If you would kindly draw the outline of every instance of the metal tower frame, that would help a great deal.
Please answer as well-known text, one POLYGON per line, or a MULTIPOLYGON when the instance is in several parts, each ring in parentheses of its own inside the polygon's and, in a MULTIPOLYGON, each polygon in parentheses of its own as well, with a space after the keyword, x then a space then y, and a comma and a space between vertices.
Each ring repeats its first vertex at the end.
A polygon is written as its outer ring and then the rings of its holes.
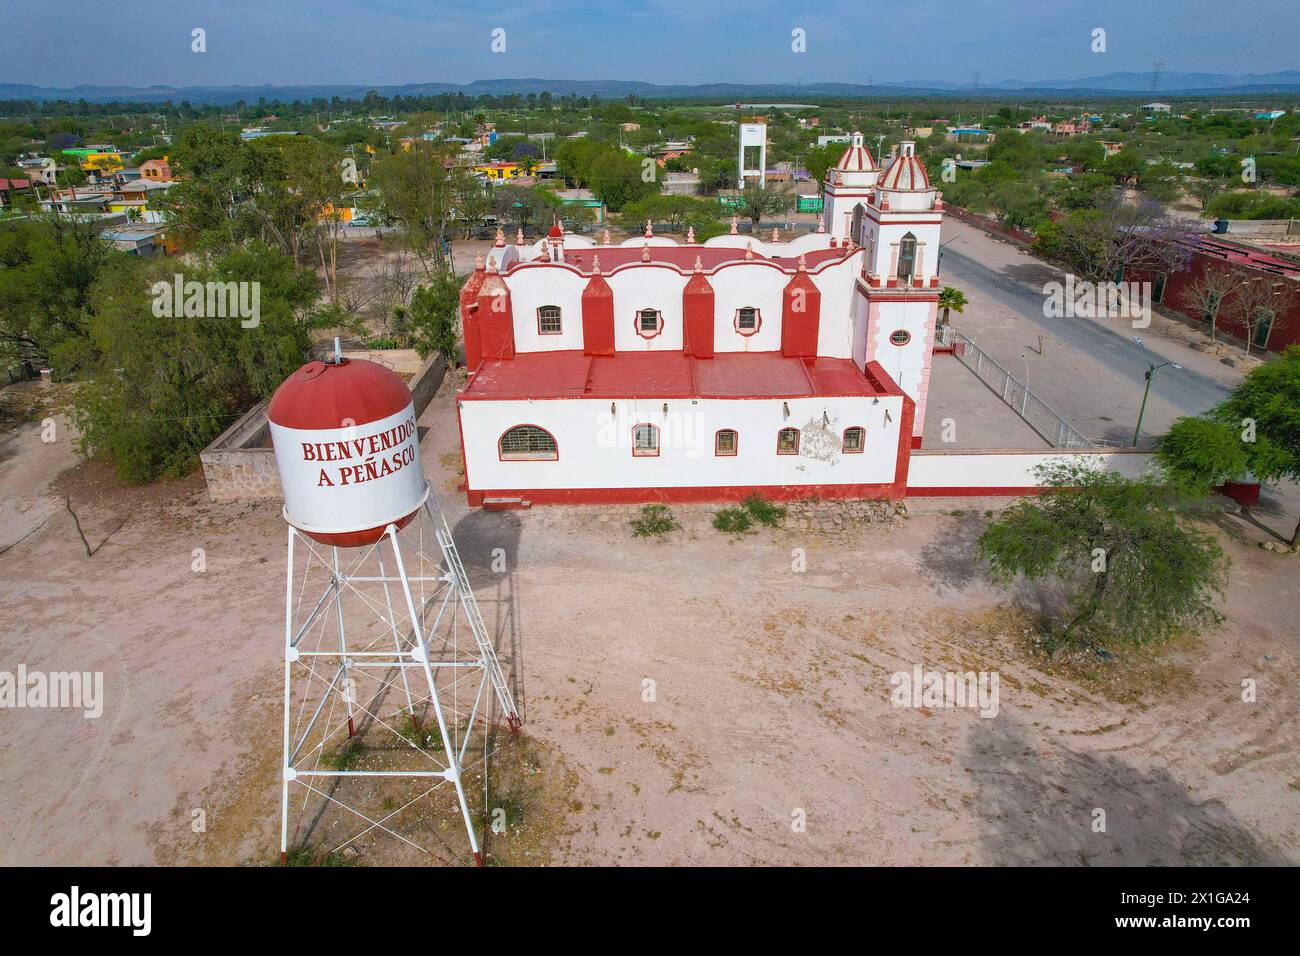
POLYGON ((291 784, 303 790, 299 825, 313 795, 358 817, 366 824, 332 849, 340 850, 376 828, 423 852, 433 852, 397 832, 393 820, 418 801, 449 783, 454 789, 475 862, 482 866, 482 855, 462 780, 475 726, 483 723, 483 772, 486 777, 488 713, 494 700, 513 734, 522 723, 450 529, 426 481, 426 497, 415 518, 403 530, 390 523, 375 544, 349 550, 323 545, 289 525, 287 546, 281 832, 281 861, 288 860, 291 784), (368 815, 341 799, 337 791, 349 778, 421 778, 430 784, 423 793, 384 815, 368 815), (378 769, 354 769, 349 760, 328 760, 331 750, 360 735, 358 717, 370 731, 391 734, 398 767, 378 769), (432 711, 437 730, 416 739, 393 724, 405 718, 419 729, 420 710, 432 711), (309 605, 307 588, 317 566, 326 578, 322 595, 309 605), (306 559, 295 590, 295 545, 305 545, 306 559), (389 693, 398 694, 399 708, 387 703, 389 693), (385 564, 385 549, 390 551, 392 567, 385 564))

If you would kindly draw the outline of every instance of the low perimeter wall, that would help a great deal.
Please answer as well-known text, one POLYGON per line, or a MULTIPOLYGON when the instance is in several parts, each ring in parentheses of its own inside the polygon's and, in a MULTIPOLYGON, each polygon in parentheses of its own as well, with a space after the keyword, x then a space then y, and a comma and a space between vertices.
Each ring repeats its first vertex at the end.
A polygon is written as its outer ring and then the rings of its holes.
POLYGON ((914 451, 911 456, 907 484, 907 497, 1020 495, 1033 492, 1038 486, 1034 469, 1051 461, 1089 459, 1108 471, 1115 471, 1127 477, 1134 477, 1148 470, 1154 462, 1154 454, 1145 450, 1106 450, 1100 451, 1055 449, 1050 451, 978 450, 914 451))
MULTIPOLYGON (((267 498, 279 498, 282 493, 277 463, 270 442, 270 430, 267 415, 268 399, 253 407, 201 452, 200 458, 210 497, 218 501, 267 498)), ((417 416, 426 408, 442 382, 447 370, 446 360, 439 354, 435 354, 426 361, 409 383, 417 416)), ((374 360, 382 362, 382 353, 377 353, 374 360)))

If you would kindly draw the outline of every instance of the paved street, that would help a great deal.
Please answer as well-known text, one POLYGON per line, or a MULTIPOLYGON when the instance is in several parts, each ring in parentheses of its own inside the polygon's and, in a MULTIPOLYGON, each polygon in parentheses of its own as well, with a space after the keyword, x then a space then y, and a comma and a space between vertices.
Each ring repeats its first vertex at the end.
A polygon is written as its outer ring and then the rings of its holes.
POLYGON ((1030 388, 1087 435, 1130 442, 1144 387, 1145 356, 1131 336, 1138 335, 1158 362, 1172 360, 1184 368, 1162 368, 1153 383, 1142 428, 1144 439, 1160 434, 1177 416, 1202 412, 1224 398, 1241 373, 1202 353, 1187 348, 1186 342, 1198 338, 1195 332, 1156 316, 1148 329, 1133 329, 1129 319, 1045 318, 1043 283, 1063 280, 1062 272, 975 228, 949 219, 944 226, 945 244, 941 264, 941 281, 962 289, 970 302, 963 315, 953 315, 952 324, 1021 379, 1028 377, 1030 388), (1038 354, 1038 334, 1044 335, 1043 355, 1038 354))

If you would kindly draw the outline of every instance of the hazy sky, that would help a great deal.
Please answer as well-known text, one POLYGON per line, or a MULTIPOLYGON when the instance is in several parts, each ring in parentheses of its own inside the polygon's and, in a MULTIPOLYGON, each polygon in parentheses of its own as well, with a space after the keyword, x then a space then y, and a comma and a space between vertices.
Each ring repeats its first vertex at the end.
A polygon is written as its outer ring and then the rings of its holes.
POLYGON ((623 79, 670 83, 948 80, 967 84, 978 69, 984 82, 1073 78, 1120 71, 1150 71, 1153 60, 1163 60, 1168 71, 1265 72, 1299 67, 1300 3, 1296 0, 885 0, 748 0, 718 4, 707 0, 498 0, 469 3, 434 0, 98 0, 2 0, 6 11, 0 38, 0 81, 46 85, 393 84, 502 78, 623 79), (1091 33, 1096 26, 1107 30, 1107 52, 1091 52, 1091 33), (206 29, 207 53, 191 53, 191 29, 206 29), (807 53, 791 52, 791 30, 806 30, 807 53), (494 28, 505 29, 506 52, 490 51, 494 28))

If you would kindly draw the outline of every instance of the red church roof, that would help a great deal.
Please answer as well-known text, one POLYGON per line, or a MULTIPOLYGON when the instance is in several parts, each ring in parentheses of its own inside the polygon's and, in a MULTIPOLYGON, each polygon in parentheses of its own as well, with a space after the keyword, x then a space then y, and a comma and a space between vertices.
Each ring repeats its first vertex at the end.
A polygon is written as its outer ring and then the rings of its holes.
POLYGON ((877 396, 901 394, 897 386, 875 362, 868 366, 871 375, 865 375, 851 360, 821 357, 807 360, 776 353, 721 352, 710 359, 697 359, 676 351, 620 352, 610 356, 591 356, 575 350, 518 353, 513 359, 484 361, 459 397, 463 400, 585 399, 792 398, 820 396, 877 396))

